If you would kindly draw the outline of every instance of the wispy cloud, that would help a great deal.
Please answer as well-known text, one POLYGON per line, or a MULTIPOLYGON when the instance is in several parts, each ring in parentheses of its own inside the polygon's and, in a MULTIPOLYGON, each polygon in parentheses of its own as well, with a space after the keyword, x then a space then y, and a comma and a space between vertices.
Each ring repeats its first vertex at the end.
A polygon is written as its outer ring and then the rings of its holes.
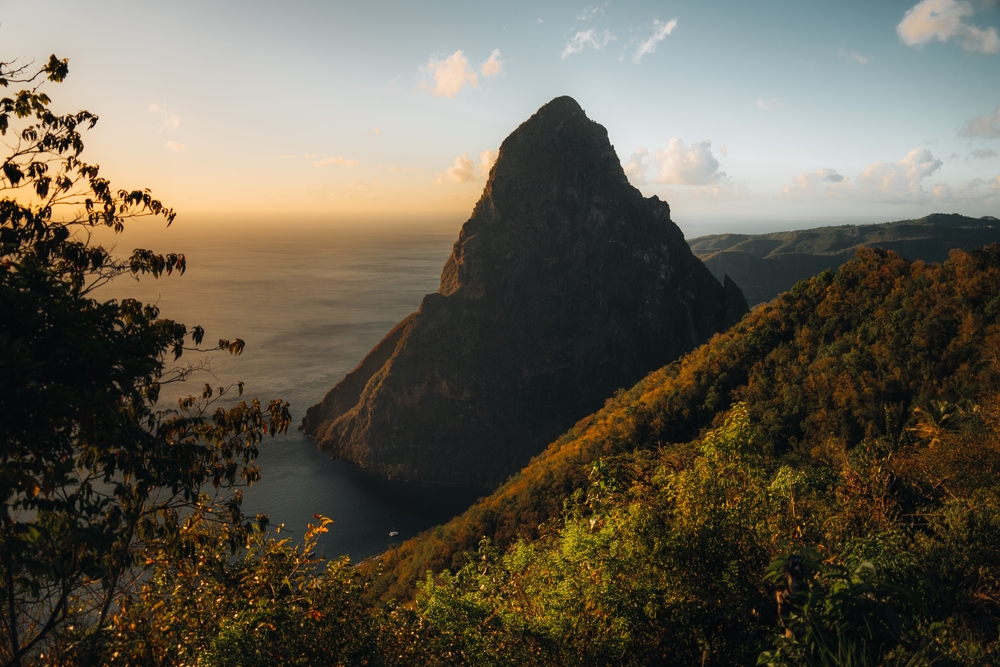
POLYGON ((587 20, 594 17, 599 13, 604 13, 603 7, 597 6, 585 6, 581 13, 576 15, 576 21, 582 21, 587 20))
POLYGON ((379 181, 370 182, 366 182, 355 180, 341 189, 341 193, 347 198, 370 199, 374 198, 377 192, 379 185, 379 181))
POLYGON ((993 112, 967 120, 959 130, 959 135, 968 138, 980 138, 991 139, 1000 137, 1000 105, 993 112))
POLYGON ((839 49, 837 53, 838 57, 842 59, 856 62, 865 65, 869 64, 872 60, 871 58, 852 50, 848 51, 844 49, 839 49))
POLYGON ((1000 154, 995 150, 991 148, 982 148, 980 149, 975 149, 971 151, 971 156, 975 159, 987 159, 995 157, 1000 156, 1000 154))
POLYGON ((720 153, 724 156, 722 157, 727 157, 728 155, 728 150, 726 146, 720 144, 719 149, 720 153))
POLYGON ((755 101, 754 105, 757 109, 767 111, 776 109, 780 107, 780 103, 776 100, 772 99, 766 99, 760 98, 755 101))
POLYGON ((187 146, 181 143, 174 141, 169 141, 165 143, 165 147, 173 151, 178 152, 182 152, 187 150, 188 148, 187 146))
POLYGON ((316 153, 304 153, 302 154, 280 154, 275 157, 282 160, 301 159, 310 160, 314 166, 320 168, 330 166, 335 166, 352 167, 359 164, 359 160, 333 156, 325 154, 320 155, 316 153))
POLYGON ((354 159, 348 159, 340 157, 324 157, 313 162, 314 166, 319 167, 333 166, 352 167, 358 165, 358 160, 354 159))
POLYGON ((152 103, 147 106, 149 112, 161 114, 163 118, 163 121, 159 132, 176 129, 179 127, 180 121, 179 116, 169 112, 163 107, 156 103, 152 103))
POLYGON ((599 32, 593 29, 589 29, 582 31, 578 31, 567 43, 561 55, 562 59, 566 59, 570 55, 581 52, 587 47, 598 50, 603 48, 616 38, 607 30, 599 32))
POLYGON ((436 97, 454 98, 464 86, 478 87, 478 77, 476 73, 471 67, 462 50, 457 51, 441 61, 430 60, 425 70, 432 78, 434 82, 422 81, 420 87, 429 91, 436 97))
POLYGON ((1000 38, 995 27, 981 28, 967 21, 975 13, 972 4, 965 0, 923 0, 906 12, 902 20, 897 26, 897 34, 906 45, 916 48, 932 41, 946 42, 954 39, 961 40, 964 50, 971 52, 980 52, 990 54, 1000 52, 1000 38))
POLYGON ((370 132, 375 136, 380 136, 382 132, 380 128, 381 127, 375 126, 371 128, 370 132))
POLYGON ((642 43, 633 55, 634 62, 638 63, 643 56, 655 52, 657 45, 667 37, 671 33, 678 23, 677 19, 673 19, 667 23, 663 23, 657 19, 654 22, 654 32, 646 41, 642 43))
POLYGON ((485 77, 490 77, 501 73, 503 64, 500 58, 500 53, 499 49, 494 49, 487 60, 480 64, 480 73, 485 77))
POLYGON ((850 190, 849 180, 833 169, 823 168, 812 172, 804 172, 793 177, 791 182, 782 189, 781 193, 783 197, 793 199, 804 199, 822 196, 837 196, 842 195, 850 190))

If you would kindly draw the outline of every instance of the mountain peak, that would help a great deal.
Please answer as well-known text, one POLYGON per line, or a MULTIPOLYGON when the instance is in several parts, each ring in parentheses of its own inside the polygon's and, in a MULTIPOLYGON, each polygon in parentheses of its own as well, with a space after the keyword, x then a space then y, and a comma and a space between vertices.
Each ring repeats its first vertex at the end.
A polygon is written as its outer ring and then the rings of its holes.
POLYGON ((542 107, 505 139, 479 202, 463 228, 442 273, 440 290, 426 297, 419 310, 397 326, 304 420, 305 431, 331 452, 393 476, 437 482, 458 482, 492 486, 517 471, 580 418, 600 407, 609 395, 698 345, 739 318, 747 309, 742 293, 730 280, 725 289, 690 251, 665 202, 644 196, 629 184, 604 127, 589 119, 574 99, 560 96, 542 107))
POLYGON ((609 185, 619 186, 628 184, 619 159, 603 126, 589 119, 578 103, 572 97, 562 96, 554 99, 542 107, 504 140, 483 195, 491 206, 513 205, 542 194, 544 190, 588 183, 601 187, 609 185))

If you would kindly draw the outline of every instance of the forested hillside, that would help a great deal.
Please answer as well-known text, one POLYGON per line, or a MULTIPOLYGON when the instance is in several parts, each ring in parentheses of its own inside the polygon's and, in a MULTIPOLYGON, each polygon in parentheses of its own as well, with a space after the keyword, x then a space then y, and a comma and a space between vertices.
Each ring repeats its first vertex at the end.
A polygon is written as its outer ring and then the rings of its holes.
POLYGON ((746 316, 738 326, 609 400, 606 407, 574 428, 499 490, 458 518, 357 569, 344 559, 325 565, 311 553, 319 525, 302 548, 258 535, 236 561, 222 547, 230 537, 210 522, 190 526, 198 550, 181 558, 165 553, 113 618, 110 663, 192 664, 607 665, 992 665, 1000 659, 1000 392, 1000 245, 978 251, 955 252, 943 266, 908 262, 889 251, 863 250, 838 273, 823 273, 746 316))
POLYGON ((846 225, 761 234, 719 234, 690 239, 691 249, 721 282, 727 275, 739 285, 751 306, 768 301, 790 288, 798 281, 812 277, 827 269, 834 270, 852 258, 858 247, 878 247, 895 251, 908 260, 944 262, 952 249, 970 250, 1000 241, 1000 221, 993 217, 973 218, 957 214, 936 213, 916 220, 904 220, 880 224, 846 225))
POLYGON ((629 390, 620 392, 603 410, 581 422, 499 490, 455 520, 391 551, 382 559, 397 582, 388 587, 392 596, 404 595, 425 570, 457 565, 484 534, 505 545, 519 536, 534 536, 547 518, 557 515, 565 496, 585 484, 588 464, 602 456, 689 441, 714 423, 734 401, 745 401, 751 418, 777 453, 808 457, 814 448, 851 447, 867 437, 899 438, 916 419, 913 409, 942 399, 954 403, 973 399, 996 378, 1000 307, 999 250, 995 247, 969 254, 957 253, 944 265, 911 264, 892 252, 864 249, 838 273, 826 272, 747 315, 741 323, 678 361, 650 375, 629 390))

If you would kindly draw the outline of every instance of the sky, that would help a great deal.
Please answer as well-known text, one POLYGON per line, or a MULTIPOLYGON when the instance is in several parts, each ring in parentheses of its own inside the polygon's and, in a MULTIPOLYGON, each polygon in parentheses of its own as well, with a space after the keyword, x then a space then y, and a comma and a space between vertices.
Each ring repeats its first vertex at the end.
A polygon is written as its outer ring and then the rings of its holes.
POLYGON ((503 139, 539 107, 556 96, 570 95, 607 131, 631 182, 644 193, 666 199, 682 228, 804 227, 841 222, 879 222, 944 212, 1000 216, 1000 10, 995 0, 764 1, 553 2, 233 0, 152 2, 116 0, 0 0, 0 59, 43 62, 51 52, 71 60, 68 80, 46 86, 56 111, 90 110, 101 116, 98 126, 87 134, 85 156, 119 187, 147 187, 184 217, 212 222, 440 220, 459 223, 468 217, 503 139))

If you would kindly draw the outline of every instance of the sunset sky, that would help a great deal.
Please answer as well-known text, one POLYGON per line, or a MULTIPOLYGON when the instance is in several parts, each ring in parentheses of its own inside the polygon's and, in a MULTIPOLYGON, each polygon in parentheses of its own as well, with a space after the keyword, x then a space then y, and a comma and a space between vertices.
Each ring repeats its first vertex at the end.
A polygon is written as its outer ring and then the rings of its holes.
POLYGON ((938 211, 1000 215, 1000 8, 986 0, 641 2, 389 2, 208 0, 167 2, 0 0, 0 59, 44 59, 51 53, 70 58, 70 79, 48 88, 57 110, 91 109, 102 121, 88 134, 86 156, 118 185, 148 187, 182 215, 208 220, 464 220, 481 192, 485 174, 503 138, 544 103, 557 95, 572 95, 593 119, 605 126, 633 184, 670 202, 680 225, 777 222, 786 228, 818 223, 897 220, 938 211))

